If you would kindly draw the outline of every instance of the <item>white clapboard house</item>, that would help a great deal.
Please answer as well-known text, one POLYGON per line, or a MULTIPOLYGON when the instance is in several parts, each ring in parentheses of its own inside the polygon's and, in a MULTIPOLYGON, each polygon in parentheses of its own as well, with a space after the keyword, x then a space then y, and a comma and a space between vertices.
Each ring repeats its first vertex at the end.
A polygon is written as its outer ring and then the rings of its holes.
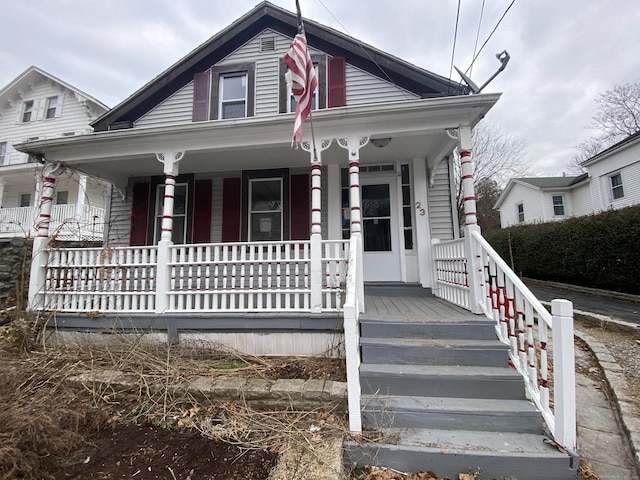
MULTIPOLYGON (((12 146, 20 142, 75 137, 93 132, 90 123, 109 110, 106 106, 91 96, 35 66, 31 66, 0 90, 0 238, 35 236, 42 190, 42 165, 36 157, 17 150, 12 146)), ((108 184, 68 170, 59 180, 51 211, 51 236, 59 240, 78 241, 102 241, 106 200, 110 191, 108 184)))
POLYGON ((201 45, 93 123, 94 134, 26 142, 17 148, 46 162, 44 188, 49 198, 68 168, 114 183, 103 248, 53 248, 48 241, 48 204, 43 202, 30 282, 30 308, 55 312, 50 323, 56 335, 83 336, 120 329, 175 343, 231 348, 262 355, 312 355, 329 351, 347 356, 350 430, 386 424, 385 413, 394 412, 393 428, 412 426, 413 437, 391 431, 380 444, 346 444, 346 454, 358 463, 373 462, 373 451, 380 463, 402 469, 429 469, 448 476, 479 468, 487 478, 571 478, 577 466, 572 455, 545 440, 541 412, 550 436, 572 452, 575 448, 575 411, 572 397, 573 349, 571 306, 558 300, 552 317, 483 239, 476 222, 471 165, 471 131, 499 99, 498 93, 470 94, 458 84, 310 20, 305 21, 307 41, 319 80, 311 119, 304 124, 302 147, 291 149, 295 102, 286 84, 283 58, 297 32, 296 15, 265 1, 201 45), (465 197, 466 236, 459 239, 453 181, 454 148, 461 158, 465 197), (554 403, 549 392, 551 331, 553 340, 554 403), (384 408, 375 409, 376 400, 387 394, 384 408))

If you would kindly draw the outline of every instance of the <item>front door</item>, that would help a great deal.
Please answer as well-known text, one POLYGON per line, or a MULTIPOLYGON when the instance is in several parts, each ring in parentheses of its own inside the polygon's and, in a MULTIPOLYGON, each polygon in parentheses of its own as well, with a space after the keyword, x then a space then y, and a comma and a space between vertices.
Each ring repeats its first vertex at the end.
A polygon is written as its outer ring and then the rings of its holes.
POLYGON ((364 255, 364 282, 383 281, 401 281, 400 248, 398 230, 396 183, 396 177, 377 177, 361 178, 361 205, 364 255))

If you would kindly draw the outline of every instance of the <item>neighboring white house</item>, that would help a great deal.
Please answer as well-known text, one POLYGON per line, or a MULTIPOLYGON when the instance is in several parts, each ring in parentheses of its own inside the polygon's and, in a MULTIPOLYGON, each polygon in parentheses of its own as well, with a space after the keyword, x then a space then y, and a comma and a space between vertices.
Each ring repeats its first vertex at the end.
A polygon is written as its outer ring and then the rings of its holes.
POLYGON ((606 210, 617 209, 633 205, 640 204, 640 131, 617 143, 604 151, 582 162, 582 166, 586 169, 586 173, 576 176, 512 178, 498 199, 494 208, 500 210, 501 224, 503 228, 519 224, 547 222, 561 220, 571 217, 595 214, 606 210))
MULTIPOLYGON (((35 66, 31 66, 7 85, 0 90, 0 238, 7 238, 34 235, 42 187, 42 167, 37 158, 15 150, 12 145, 22 142, 63 137, 74 137, 93 132, 90 123, 108 110, 105 105, 85 93, 35 66)), ((102 240, 103 236, 106 193, 111 192, 108 183, 70 172, 60 179, 52 211, 52 235, 61 240, 102 240)))

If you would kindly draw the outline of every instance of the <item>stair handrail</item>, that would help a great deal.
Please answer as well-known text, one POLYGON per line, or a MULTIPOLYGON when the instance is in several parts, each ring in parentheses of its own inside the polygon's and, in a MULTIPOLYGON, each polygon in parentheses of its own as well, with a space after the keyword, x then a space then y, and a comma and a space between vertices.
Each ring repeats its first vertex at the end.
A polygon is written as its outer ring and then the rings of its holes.
POLYGON ((479 288, 483 289, 485 295, 478 295, 479 306, 486 316, 496 322, 496 332, 499 340, 510 346, 510 363, 524 378, 526 387, 533 401, 542 414, 555 441, 571 452, 576 450, 575 367, 573 325, 573 307, 571 301, 558 299, 551 301, 551 314, 508 265, 482 236, 479 231, 471 231, 471 236, 474 241, 472 255, 479 259, 480 276, 483 280, 479 288), (552 410, 549 399, 549 366, 547 346, 550 329, 552 333, 554 405, 552 410), (536 342, 534 338, 535 318, 538 318, 538 337, 539 351, 536 353, 536 342))
POLYGON ((345 302, 343 309, 346 366, 349 421, 349 428, 352 434, 358 435, 362 433, 361 404, 361 391, 359 373, 360 366, 359 333, 358 325, 361 306, 359 301, 357 289, 359 279, 357 274, 358 246, 358 239, 353 235, 350 240, 348 257, 345 302))

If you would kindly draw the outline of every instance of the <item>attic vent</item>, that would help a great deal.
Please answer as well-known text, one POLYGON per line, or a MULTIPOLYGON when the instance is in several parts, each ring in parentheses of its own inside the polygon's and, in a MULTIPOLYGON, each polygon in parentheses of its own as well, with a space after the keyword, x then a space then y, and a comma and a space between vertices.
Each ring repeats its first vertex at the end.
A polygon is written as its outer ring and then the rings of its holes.
POLYGON ((261 38, 260 49, 261 52, 266 52, 275 51, 276 47, 275 37, 273 36, 269 36, 271 37, 263 37, 261 38))

